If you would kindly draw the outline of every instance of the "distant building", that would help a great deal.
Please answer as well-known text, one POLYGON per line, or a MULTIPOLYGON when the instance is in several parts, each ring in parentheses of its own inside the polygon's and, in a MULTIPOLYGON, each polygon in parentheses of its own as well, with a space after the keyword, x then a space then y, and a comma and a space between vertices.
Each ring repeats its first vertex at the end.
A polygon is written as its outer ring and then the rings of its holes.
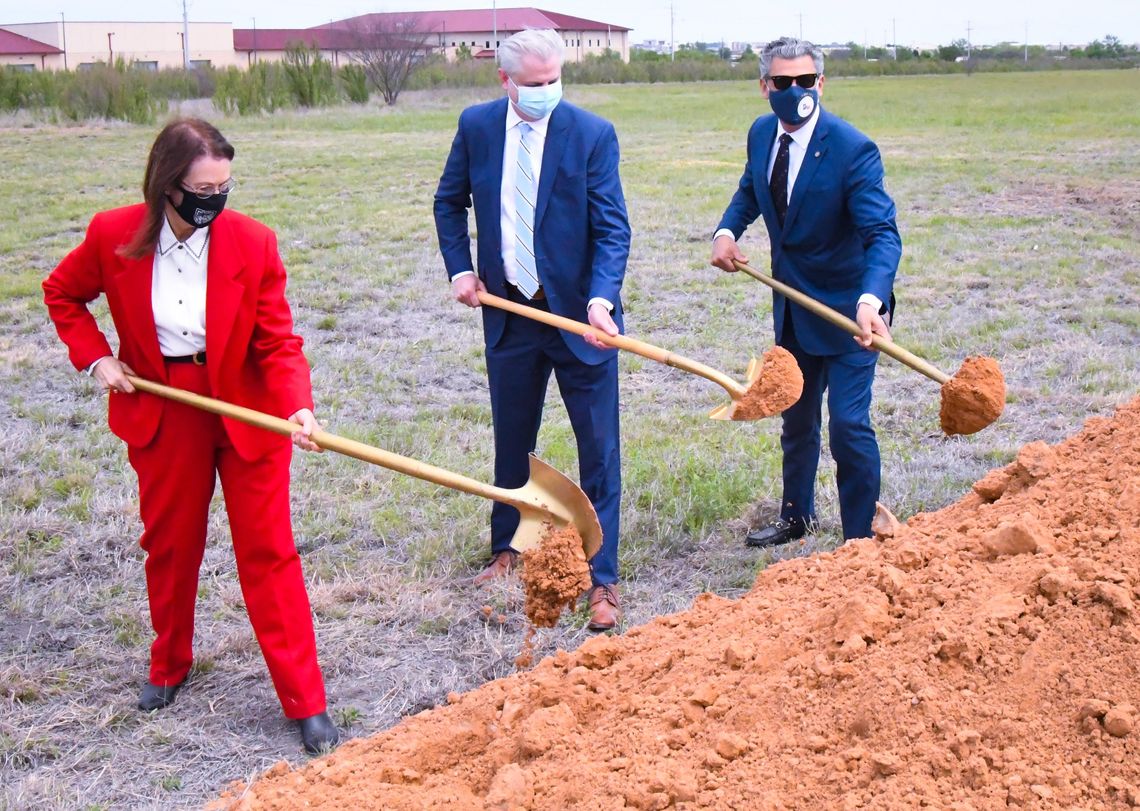
MULTIPOLYGON (((230 66, 246 67, 260 61, 280 61, 291 44, 302 44, 316 48, 335 66, 345 64, 359 44, 358 31, 399 24, 429 35, 423 49, 453 60, 463 51, 479 59, 493 59, 500 41, 526 28, 553 28, 564 37, 566 61, 577 62, 590 55, 601 55, 609 49, 629 61, 628 27, 530 7, 523 8, 367 14, 305 29, 235 28, 229 22, 190 22, 189 27, 190 64, 223 68, 230 66)), ((0 65, 11 65, 25 70, 76 69, 121 58, 138 68, 153 70, 184 66, 182 22, 74 21, 63 19, 38 23, 0 24, 0 65)))

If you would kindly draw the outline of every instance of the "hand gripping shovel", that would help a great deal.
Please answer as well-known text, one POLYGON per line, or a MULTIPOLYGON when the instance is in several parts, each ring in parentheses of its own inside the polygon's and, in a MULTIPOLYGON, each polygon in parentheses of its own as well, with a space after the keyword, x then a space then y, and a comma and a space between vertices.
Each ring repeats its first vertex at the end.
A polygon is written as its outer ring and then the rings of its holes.
POLYGON ((725 374, 703 364, 653 345, 623 335, 611 336, 592 326, 542 310, 505 299, 480 290, 478 296, 481 303, 501 309, 580 335, 592 334, 602 342, 614 348, 627 350, 646 358, 701 376, 723 387, 732 399, 731 403, 716 407, 709 415, 711 419, 740 421, 761 419, 782 412, 795 403, 802 392, 803 382, 802 374, 790 353, 780 347, 773 347, 766 352, 762 362, 752 357, 747 368, 747 386, 741 385, 725 374))
MULTIPOLYGON (((880 335, 872 334, 872 343, 875 348, 942 385, 940 419, 942 429, 947 435, 976 433, 994 422, 1003 411, 1005 399, 1005 386, 1004 377, 996 360, 983 356, 967 357, 953 378, 924 360, 880 335)), ((734 261, 736 268, 763 283, 813 313, 854 336, 862 335, 862 331, 856 322, 805 294, 739 261, 734 261)))
MULTIPOLYGON (((569 479, 531 454, 530 459, 530 477, 524 486, 513 489, 495 487, 420 461, 399 455, 318 429, 310 437, 318 446, 436 484, 510 505, 519 510, 522 519, 510 545, 519 552, 536 548, 551 525, 557 529, 571 524, 581 537, 587 560, 601 547, 602 533, 594 508, 582 490, 569 479)), ((127 377, 136 389, 287 436, 296 432, 299 427, 295 423, 250 409, 132 376, 127 377)))

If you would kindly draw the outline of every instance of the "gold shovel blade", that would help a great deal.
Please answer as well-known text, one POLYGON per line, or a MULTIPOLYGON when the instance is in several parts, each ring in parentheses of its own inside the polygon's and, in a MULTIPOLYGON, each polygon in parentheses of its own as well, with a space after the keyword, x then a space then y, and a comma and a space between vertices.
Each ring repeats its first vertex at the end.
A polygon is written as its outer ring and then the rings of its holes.
POLYGON ((573 524, 581 537, 587 560, 593 557, 601 547, 602 531, 594 507, 580 487, 557 470, 530 454, 530 477, 524 486, 513 491, 525 504, 515 504, 520 512, 520 523, 511 543, 513 549, 523 552, 538 546, 545 532, 545 524, 552 523, 559 527, 573 524), (527 504, 541 505, 532 507, 527 504))
MULTIPOLYGON (((734 399, 728 403, 717 407, 712 410, 709 415, 709 419, 720 420, 733 420, 735 410, 740 401, 734 399)), ((746 372, 746 388, 752 383, 759 374, 762 367, 761 361, 757 357, 752 357, 749 362, 746 372)))

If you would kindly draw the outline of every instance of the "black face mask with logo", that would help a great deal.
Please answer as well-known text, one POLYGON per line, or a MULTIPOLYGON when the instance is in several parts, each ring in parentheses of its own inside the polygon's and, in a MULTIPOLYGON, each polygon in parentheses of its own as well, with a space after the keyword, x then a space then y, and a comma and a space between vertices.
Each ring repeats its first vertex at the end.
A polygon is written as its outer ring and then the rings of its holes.
POLYGON ((209 225, 226 206, 227 194, 218 193, 202 199, 195 194, 183 191, 181 204, 175 204, 168 194, 167 198, 177 213, 188 225, 199 228, 209 225))

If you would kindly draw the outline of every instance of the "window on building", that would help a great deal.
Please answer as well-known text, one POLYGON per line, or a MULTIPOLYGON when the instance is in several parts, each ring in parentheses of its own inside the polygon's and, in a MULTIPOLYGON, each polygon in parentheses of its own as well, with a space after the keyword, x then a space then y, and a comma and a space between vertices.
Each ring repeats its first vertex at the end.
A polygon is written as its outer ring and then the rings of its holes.
POLYGON ((21 72, 35 72, 35 65, 31 63, 23 63, 21 64, 12 64, 5 66, 10 69, 21 72))
POLYGON ((153 72, 158 70, 158 61, 133 60, 132 65, 133 67, 140 70, 153 72))
POLYGON ((95 68, 97 63, 93 62, 85 62, 81 63, 77 66, 77 70, 84 71, 89 71, 95 68))
POLYGON ((190 68, 194 70, 203 69, 207 69, 211 67, 211 60, 190 60, 190 68))
POLYGON ((484 48, 490 48, 490 40, 486 41, 484 48))
POLYGON ((456 47, 456 42, 454 41, 451 42, 451 47, 456 47))

